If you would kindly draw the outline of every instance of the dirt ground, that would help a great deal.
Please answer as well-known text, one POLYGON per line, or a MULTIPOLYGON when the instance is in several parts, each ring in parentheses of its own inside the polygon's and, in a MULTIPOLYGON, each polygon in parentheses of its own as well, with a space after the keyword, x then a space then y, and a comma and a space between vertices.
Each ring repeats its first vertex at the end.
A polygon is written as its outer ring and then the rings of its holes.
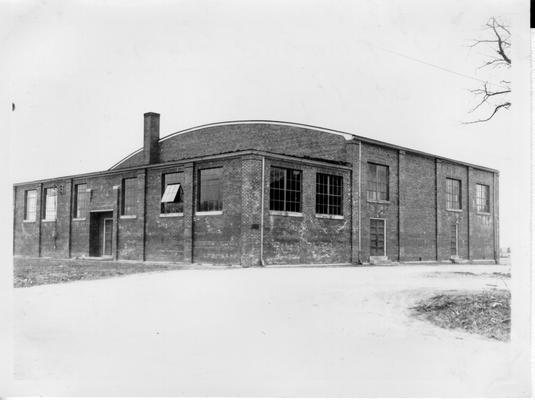
POLYGON ((404 266, 390 267, 300 268, 264 268, 213 270, 187 270, 149 273, 92 281, 82 281, 15 289, 15 369, 18 394, 77 395, 288 396, 468 396, 509 395, 510 344, 459 330, 448 330, 412 316, 411 309, 418 301, 444 290, 477 291, 508 288, 510 267, 474 265, 404 266))

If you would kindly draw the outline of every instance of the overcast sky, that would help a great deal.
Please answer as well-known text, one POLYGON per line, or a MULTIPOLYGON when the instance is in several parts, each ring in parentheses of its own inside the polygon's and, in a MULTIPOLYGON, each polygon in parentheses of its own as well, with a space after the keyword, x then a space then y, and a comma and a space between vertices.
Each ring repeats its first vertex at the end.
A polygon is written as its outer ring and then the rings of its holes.
MULTIPOLYGON (((0 76, 7 77, 8 102, 17 106, 9 115, 10 183, 52 177, 104 170, 142 145, 142 113, 150 111, 161 113, 161 136, 197 125, 227 120, 268 119, 310 124, 344 131, 501 170, 501 245, 511 246, 515 189, 518 182, 517 162, 519 147, 512 138, 523 133, 513 125, 520 118, 528 118, 512 108, 485 124, 462 125, 471 118, 466 112, 477 103, 467 90, 478 87, 480 79, 495 82, 511 78, 511 73, 478 69, 492 49, 483 47, 471 49, 467 46, 474 38, 489 37, 482 27, 491 16, 501 17, 513 28, 513 46, 523 33, 520 28, 530 4, 526 1, 400 1, 135 1, 9 2, 0 4, 9 19, 2 29, 0 76)), ((530 61, 528 47, 515 49, 519 64, 530 61)))

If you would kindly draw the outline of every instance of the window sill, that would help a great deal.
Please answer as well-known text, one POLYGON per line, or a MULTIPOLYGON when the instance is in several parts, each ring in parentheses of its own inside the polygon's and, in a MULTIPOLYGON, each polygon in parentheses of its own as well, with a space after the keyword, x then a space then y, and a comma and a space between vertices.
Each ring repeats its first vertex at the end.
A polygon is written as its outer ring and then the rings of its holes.
POLYGON ((269 213, 270 215, 279 216, 300 217, 303 217, 303 213, 299 212, 280 211, 270 210, 269 213))
POLYGON ((479 211, 475 213, 478 215, 487 216, 488 216, 492 215, 490 214, 492 213, 488 212, 479 211))
POLYGON ((315 214, 316 218, 325 219, 341 220, 345 219, 343 215, 339 215, 321 214, 315 214))
POLYGON ((390 204, 392 202, 388 200, 367 200, 368 203, 386 204, 390 204))
POLYGON ((135 219, 138 217, 135 215, 122 215, 121 214, 120 219, 135 219))
POLYGON ((71 220, 76 221, 84 221, 87 219, 85 218, 74 218, 71 220))
POLYGON ((451 212, 461 213, 464 211, 461 209, 446 209, 446 211, 451 212))
POLYGON ((58 220, 54 219, 42 219, 41 222, 55 222, 58 220))
POLYGON ((161 218, 178 217, 182 217, 183 215, 183 213, 162 213, 159 215, 161 218))
POLYGON ((223 213, 223 211, 222 210, 219 210, 215 211, 199 211, 194 214, 197 216, 203 216, 218 215, 222 215, 223 213))
POLYGON ((24 220, 21 222, 26 223, 34 223, 37 221, 35 220, 24 220))

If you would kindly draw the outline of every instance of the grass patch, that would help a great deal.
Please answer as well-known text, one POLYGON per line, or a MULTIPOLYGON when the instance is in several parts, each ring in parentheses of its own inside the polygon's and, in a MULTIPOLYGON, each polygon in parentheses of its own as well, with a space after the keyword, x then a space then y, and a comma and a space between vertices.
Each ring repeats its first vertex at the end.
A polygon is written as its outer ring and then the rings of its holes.
POLYGON ((15 258, 14 265, 14 286, 15 288, 49 284, 54 284, 80 280, 92 280, 139 273, 158 271, 165 271, 183 269, 184 266, 177 264, 166 264, 135 262, 118 262, 94 260, 58 260, 36 259, 15 258))
POLYGON ((415 306, 411 308, 417 317, 427 320, 443 328, 450 329, 459 329, 502 341, 508 341, 510 337, 511 316, 510 307, 510 291, 501 289, 478 292, 447 292, 419 301, 415 306))

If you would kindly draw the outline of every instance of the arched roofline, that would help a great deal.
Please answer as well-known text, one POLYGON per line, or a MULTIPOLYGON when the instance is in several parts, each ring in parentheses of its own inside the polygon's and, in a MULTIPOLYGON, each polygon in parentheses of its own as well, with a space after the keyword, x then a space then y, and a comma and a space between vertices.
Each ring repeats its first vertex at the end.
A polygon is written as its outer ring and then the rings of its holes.
MULTIPOLYGON (((294 127, 313 130, 338 135, 344 137, 345 140, 350 140, 359 136, 350 133, 316 126, 304 124, 272 120, 236 120, 234 121, 225 121, 201 125, 175 132, 165 136, 159 139, 159 144, 178 135, 191 132, 202 129, 221 126, 236 125, 259 124, 273 125, 294 127)), ((141 148, 131 153, 109 168, 110 171, 144 150, 141 148)))

